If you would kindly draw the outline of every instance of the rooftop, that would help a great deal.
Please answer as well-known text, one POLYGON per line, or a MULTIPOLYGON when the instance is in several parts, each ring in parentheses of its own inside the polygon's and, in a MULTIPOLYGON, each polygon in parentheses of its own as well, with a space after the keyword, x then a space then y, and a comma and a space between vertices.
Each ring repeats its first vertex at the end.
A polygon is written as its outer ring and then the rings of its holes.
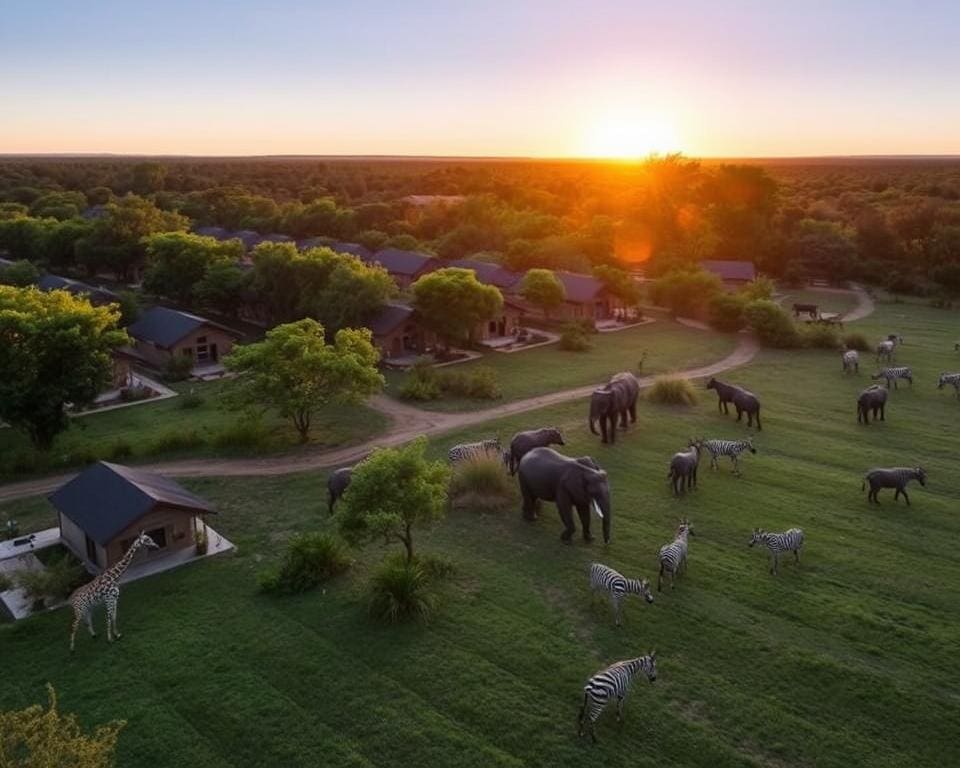
POLYGON ((365 261, 381 264, 388 272, 392 273, 412 276, 415 275, 434 260, 432 256, 420 252, 389 248, 378 251, 370 257, 365 258, 365 261))
POLYGON ((499 264, 466 258, 447 262, 445 266, 475 270, 478 281, 504 289, 511 287, 521 280, 522 275, 511 271, 499 264))
POLYGON ((388 303, 366 324, 375 336, 384 335, 391 332, 411 317, 414 312, 413 308, 407 305, 394 303, 388 303))
POLYGON ((752 281, 756 275, 754 264, 748 261, 718 260, 705 260, 701 262, 702 269, 717 275, 724 280, 733 280, 752 281))
POLYGON ((95 287, 77 280, 51 274, 45 274, 38 281, 37 285, 42 291, 64 290, 75 295, 86 295, 93 304, 104 304, 118 301, 118 296, 108 289, 95 287))
POLYGON ((205 318, 182 311, 160 306, 154 306, 144 311, 136 321, 127 328, 128 334, 137 339, 151 342, 163 348, 170 348, 186 336, 201 326, 212 326, 236 336, 240 335, 235 331, 205 318))

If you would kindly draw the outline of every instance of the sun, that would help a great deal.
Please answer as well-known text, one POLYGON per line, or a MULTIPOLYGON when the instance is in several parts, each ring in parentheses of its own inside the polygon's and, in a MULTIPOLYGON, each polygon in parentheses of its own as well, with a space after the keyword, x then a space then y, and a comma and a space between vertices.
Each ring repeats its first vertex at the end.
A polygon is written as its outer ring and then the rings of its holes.
POLYGON ((638 111, 623 111, 604 113, 587 127, 584 139, 584 152, 587 157, 629 160, 641 159, 653 154, 666 154, 680 151, 680 141, 672 123, 667 117, 638 111))

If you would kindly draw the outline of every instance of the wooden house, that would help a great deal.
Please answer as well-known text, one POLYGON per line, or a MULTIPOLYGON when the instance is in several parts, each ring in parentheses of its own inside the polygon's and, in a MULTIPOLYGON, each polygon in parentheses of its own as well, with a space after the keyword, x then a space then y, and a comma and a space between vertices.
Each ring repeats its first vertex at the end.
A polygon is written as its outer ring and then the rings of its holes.
POLYGON ((165 307, 155 306, 143 312, 137 320, 126 329, 132 340, 134 351, 147 363, 158 368, 164 368, 173 356, 189 355, 195 366, 215 366, 222 356, 230 352, 234 343, 241 335, 236 331, 197 315, 165 307))

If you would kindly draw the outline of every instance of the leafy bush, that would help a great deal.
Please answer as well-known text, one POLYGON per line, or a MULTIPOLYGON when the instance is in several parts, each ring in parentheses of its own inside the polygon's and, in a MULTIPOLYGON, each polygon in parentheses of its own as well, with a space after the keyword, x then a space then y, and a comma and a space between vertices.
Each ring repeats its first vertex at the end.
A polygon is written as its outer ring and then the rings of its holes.
POLYGON ((153 396, 153 391, 148 387, 140 385, 125 387, 120 390, 120 400, 123 402, 136 402, 147 399, 153 396))
POLYGON ((39 602, 58 602, 66 599, 77 588, 90 580, 90 576, 79 561, 65 549, 51 555, 43 570, 21 570, 16 572, 14 577, 18 586, 25 591, 30 599, 39 602))
POLYGON ((257 418, 243 418, 222 429, 214 435, 212 442, 217 449, 234 449, 238 448, 249 449, 264 448, 268 441, 269 435, 261 420, 257 418))
POLYGON ((567 325, 561 333, 559 344, 560 349, 567 351, 580 352, 585 352, 591 349, 592 345, 583 331, 578 325, 567 325))
POLYGON ((865 335, 858 332, 844 334, 842 342, 846 348, 859 351, 870 351, 870 345, 865 335))
POLYGON ((670 272, 654 281, 650 286, 650 297, 656 304, 670 308, 675 315, 695 314, 700 308, 707 307, 713 296, 724 290, 720 278, 701 269, 683 269, 670 272))
POLYGON ((465 397, 476 399, 499 399, 502 395, 499 386, 496 372, 491 366, 479 365, 466 372, 455 371, 437 372, 437 382, 441 391, 447 395, 465 397))
POLYGON ((798 329, 800 343, 803 347, 834 350, 839 348, 841 344, 838 331, 835 327, 828 325, 817 323, 808 323, 798 329))
POLYGON ((42 472, 48 469, 50 464, 50 455, 32 448, 17 450, 10 460, 2 465, 2 475, 27 475, 42 472))
POLYGON ((646 399, 652 402, 667 405, 676 405, 687 406, 696 404, 698 398, 695 388, 689 380, 673 376, 658 376, 646 393, 646 399))
POLYGON ((134 452, 133 447, 127 440, 121 438, 115 441, 110 448, 108 452, 108 457, 113 461, 117 461, 126 459, 132 456, 134 452))
POLYGON ((185 410, 192 410, 200 407, 205 403, 205 399, 200 395, 192 391, 181 396, 178 405, 179 408, 185 410))
POLYGON ((184 431, 176 430, 171 430, 162 434, 146 446, 145 454, 155 454, 185 450, 202 446, 206 440, 195 430, 184 431))
POLYGON ((435 599, 430 590, 430 577, 427 570, 418 559, 407 562, 402 556, 396 555, 385 559, 373 576, 370 586, 370 612, 377 619, 391 623, 413 620, 428 621, 435 608, 435 599))
POLYGON ((744 299, 747 302, 764 299, 768 300, 772 298, 776 287, 774 281, 766 277, 759 276, 747 284, 740 288, 739 293, 744 299))
POLYGON ((428 554, 418 557, 418 561, 422 566, 431 581, 438 581, 451 577, 456 571, 456 567, 454 562, 449 558, 440 555, 428 554))
POLYGON ((62 463, 67 466, 86 466, 100 461, 101 457, 97 450, 92 446, 80 446, 72 450, 62 457, 62 463))
POLYGON ((456 505, 477 508, 501 508, 514 497, 515 485, 508 473, 501 458, 493 456, 476 456, 455 464, 450 484, 450 496, 456 505))
POLYGON ((745 310, 745 316, 749 325, 756 333, 763 345, 779 348, 792 348, 798 346, 800 342, 799 336, 794 322, 783 308, 777 303, 767 300, 758 300, 749 303, 745 310))
POLYGON ((191 374, 194 365, 192 357, 188 355, 175 355, 170 358, 163 373, 164 380, 171 382, 181 381, 187 379, 191 374))
POLYGON ((717 294, 710 299, 709 308, 709 322, 717 330, 728 332, 735 332, 745 327, 746 321, 744 314, 747 301, 745 296, 725 292, 717 294))
POLYGON ((427 381, 411 375, 404 383, 399 392, 401 398, 406 400, 425 401, 438 400, 441 396, 441 392, 437 381, 427 381))
POLYGON ((0 573, 0 592, 3 592, 12 589, 15 585, 11 578, 4 573, 0 573))
POLYGON ((341 541, 327 534, 313 532, 301 534, 293 538, 289 544, 280 567, 259 573, 258 579, 261 589, 268 592, 285 593, 301 593, 315 588, 322 583, 347 570, 351 564, 347 548, 341 541))

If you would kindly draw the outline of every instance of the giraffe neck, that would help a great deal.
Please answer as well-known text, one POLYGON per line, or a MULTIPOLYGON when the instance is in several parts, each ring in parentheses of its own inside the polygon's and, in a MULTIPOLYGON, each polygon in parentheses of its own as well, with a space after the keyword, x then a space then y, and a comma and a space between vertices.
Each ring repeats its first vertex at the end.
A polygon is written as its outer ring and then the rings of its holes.
POLYGON ((116 564, 102 574, 113 580, 118 579, 125 571, 129 566, 138 549, 142 546, 138 537, 130 547, 124 556, 116 564))

